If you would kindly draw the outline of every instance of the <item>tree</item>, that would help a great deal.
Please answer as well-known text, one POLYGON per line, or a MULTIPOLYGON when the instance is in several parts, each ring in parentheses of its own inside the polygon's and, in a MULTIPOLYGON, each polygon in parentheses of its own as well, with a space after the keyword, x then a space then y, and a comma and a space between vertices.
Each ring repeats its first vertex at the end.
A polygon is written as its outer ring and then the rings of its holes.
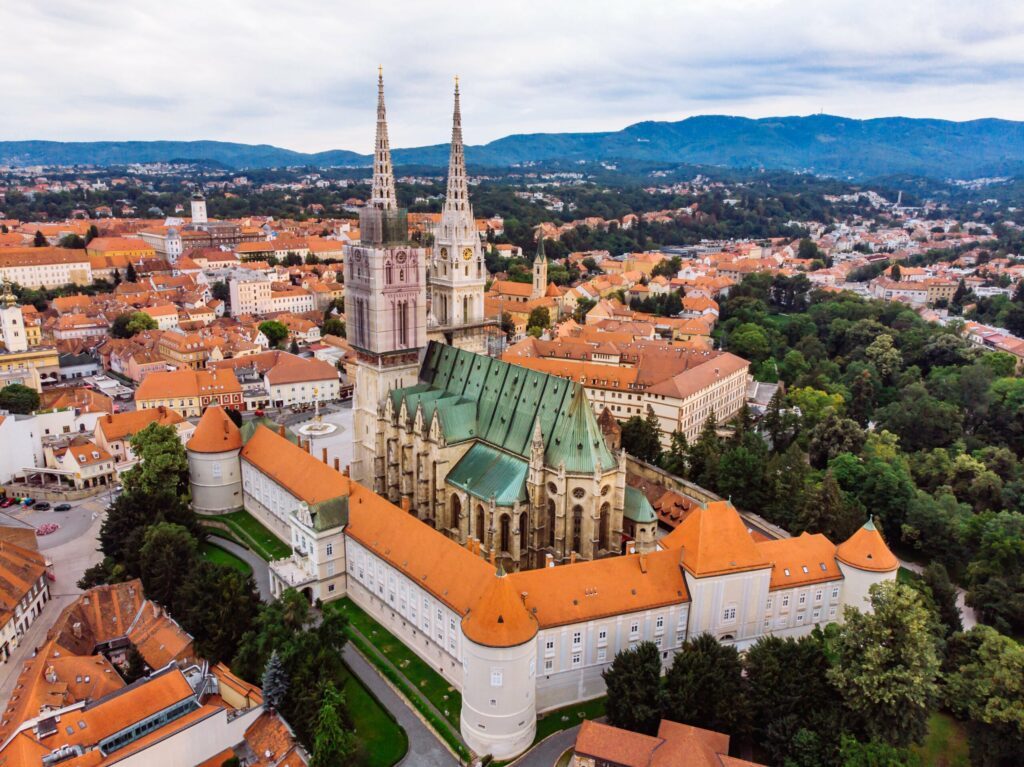
POLYGON ((343 767, 353 763, 358 744, 353 733, 345 728, 344 721, 345 702, 343 693, 337 689, 331 681, 327 681, 323 687, 315 731, 311 767, 343 767))
POLYGON ((777 453, 784 452, 790 445, 795 436, 799 426, 799 419, 797 415, 785 407, 785 402, 782 387, 779 387, 771 397, 762 420, 763 426, 771 444, 771 449, 777 453))
POLYGON ((645 641, 633 648, 621 651, 615 657, 610 667, 602 672, 607 691, 606 711, 609 723, 613 726, 650 735, 657 733, 660 720, 661 676, 660 652, 653 642, 645 641))
POLYGON ((33 244, 34 247, 44 247, 48 245, 48 242, 46 238, 40 230, 37 230, 34 235, 33 244))
POLYGON ((141 311, 137 311, 130 314, 125 329, 130 337, 142 331, 155 330, 158 326, 157 322, 147 313, 141 311))
POLYGON ((688 445, 685 433, 677 429, 672 432, 670 448, 662 453, 660 463, 662 469, 680 478, 685 477, 687 472, 687 463, 688 445))
POLYGON ((754 362, 760 362, 770 355, 771 348, 769 339, 763 328, 753 323, 746 323, 740 325, 728 335, 727 346, 729 351, 739 356, 754 362))
POLYGON ((987 767, 1010 767, 1019 763, 1020 755, 1024 750, 1024 646, 986 626, 977 626, 963 636, 969 648, 946 676, 945 701, 952 711, 969 722, 968 730, 972 764, 987 767))
POLYGON ((113 274, 113 282, 115 287, 122 283, 122 278, 120 272, 120 270, 115 268, 113 274))
POLYGON ((939 562, 932 562, 923 569, 921 583, 927 589, 936 608, 939 622, 943 627, 945 636, 949 636, 962 630, 961 614, 957 604, 957 588, 951 581, 945 567, 939 562))
POLYGON ((94 224, 89 226, 87 233, 85 237, 85 242, 87 246, 93 239, 94 239, 100 235, 97 228, 94 224))
POLYGON ((717 435, 717 421, 713 412, 709 412, 701 432, 691 448, 688 455, 689 471, 688 479, 704 487, 716 487, 718 468, 722 453, 720 441, 717 435))
POLYGON ((29 414, 38 409, 40 405, 40 396, 35 390, 25 385, 14 383, 0 389, 0 408, 15 414, 29 414))
POLYGON ((656 464, 661 453, 659 422, 652 408, 648 407, 647 415, 642 419, 638 416, 633 416, 622 425, 622 446, 628 453, 641 460, 656 464))
POLYGON ((134 644, 130 644, 126 653, 125 659, 123 663, 119 668, 119 672, 127 684, 134 682, 146 675, 148 668, 144 658, 134 644))
POLYGON ((126 492, 152 497, 170 493, 186 499, 189 494, 189 484, 188 463, 186 453, 174 427, 162 425, 154 422, 135 434, 130 441, 131 449, 140 461, 123 475, 123 484, 126 492))
POLYGON ((822 534, 834 541, 842 541, 847 539, 864 523, 864 514, 858 505, 850 503, 846 495, 840 487, 831 470, 826 473, 817 489, 808 494, 797 526, 803 531, 822 534))
POLYGON ((262 684, 264 707, 270 710, 279 709, 288 689, 288 681, 278 650, 273 650, 265 668, 262 679, 262 684))
POLYGON ((182 627, 195 638, 197 654, 212 663, 220 661, 229 662, 244 634, 252 628, 261 602, 253 578, 227 566, 208 561, 199 561, 182 580, 174 595, 175 615, 182 627))
POLYGON ((289 347, 289 353, 297 355, 299 352, 299 347, 296 339, 292 337, 289 347))
POLYGON ((816 259, 821 258, 821 252, 815 243, 811 240, 807 238, 802 238, 798 245, 797 257, 802 260, 806 260, 810 261, 816 259))
POLYGON ((938 694, 937 677, 939 669, 939 660, 931 617, 916 591, 893 580, 871 586, 870 593, 872 612, 863 612, 851 606, 844 607, 844 624, 840 627, 833 648, 835 660, 828 677, 841 694, 855 732, 867 739, 874 739, 899 747, 922 742, 927 728, 927 721, 938 694))
POLYGON ((875 368, 884 382, 891 382, 902 366, 903 362, 901 353, 894 345, 893 337, 888 334, 881 334, 865 349, 865 355, 875 368))
POLYGON ((794 755, 796 736, 801 729, 809 729, 833 741, 841 720, 841 705, 837 694, 826 677, 830 665, 821 639, 816 634, 798 639, 763 636, 747 652, 743 662, 747 684, 746 691, 753 737, 767 752, 773 764, 781 764, 794 755))
POLYGON ((844 767, 917 767, 921 762, 906 748, 896 747, 884 742, 873 740, 862 742, 849 735, 842 735, 839 753, 839 762, 844 767))
POLYGON ((337 318, 332 317, 324 321, 321 330, 322 335, 331 335, 338 336, 343 338, 346 337, 346 327, 344 322, 337 318))
POLYGON ((175 598, 181 583, 182 575, 191 571, 198 559, 197 541, 185 527, 176 524, 161 522, 148 527, 143 537, 143 544, 139 554, 140 573, 147 596, 175 612, 178 606, 175 598))
POLYGON ((259 329, 267 339, 271 347, 279 347, 280 345, 289 334, 288 328, 281 322, 274 320, 269 320, 260 323, 259 329))
POLYGON ((842 453, 860 454, 866 439, 866 434, 856 422, 847 418, 842 418, 834 414, 829 414, 826 418, 817 424, 810 433, 808 452, 811 465, 819 469, 824 469, 833 458, 842 453))
POLYGON ((126 269, 125 280, 130 283, 136 283, 138 280, 138 275, 135 267, 133 262, 129 261, 126 269))
POLYGON ((939 400, 931 395, 923 383, 914 383, 902 388, 898 401, 876 411, 876 418, 881 427, 899 436, 901 444, 906 451, 915 451, 947 446, 960 437, 962 430, 962 414, 956 405, 939 400))
POLYGON ((214 299, 227 303, 230 301, 230 290, 228 284, 221 280, 219 280, 214 282, 211 288, 211 294, 214 299))
POLYGON ((531 328, 535 327, 543 329, 547 329, 551 326, 550 311, 545 307, 536 307, 530 313, 527 322, 527 327, 531 328))
POLYGON ((902 277, 902 273, 899 264, 892 264, 890 271, 890 276, 893 281, 897 282, 901 281, 902 277))
POLYGON ((966 286, 964 278, 961 278, 953 295, 950 302, 951 307, 957 307, 957 315, 964 302, 969 292, 966 286))
POLYGON ((663 718, 738 736, 743 732, 747 719, 743 689, 742 666, 736 646, 723 644, 714 637, 706 633, 687 640, 676 655, 665 679, 663 702, 663 718))
POLYGON ((788 395, 792 404, 799 409, 800 414, 806 426, 812 428, 828 416, 832 414, 841 414, 843 410, 844 400, 841 394, 828 392, 811 387, 794 388, 788 395))
POLYGON ((62 236, 59 242, 59 246, 63 248, 74 249, 83 249, 87 246, 84 240, 80 235, 73 233, 62 236))

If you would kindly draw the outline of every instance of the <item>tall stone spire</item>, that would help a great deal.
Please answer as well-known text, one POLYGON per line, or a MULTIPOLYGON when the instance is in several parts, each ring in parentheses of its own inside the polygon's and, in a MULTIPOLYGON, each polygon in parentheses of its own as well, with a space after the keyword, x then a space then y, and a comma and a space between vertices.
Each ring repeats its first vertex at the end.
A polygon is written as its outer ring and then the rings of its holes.
POLYGON ((389 143, 384 94, 382 67, 379 67, 378 80, 378 95, 376 136, 374 156, 373 179, 372 193, 370 203, 374 207, 384 210, 397 210, 397 202, 395 192, 395 185, 389 143))
POLYGON ((444 212, 451 213, 468 214, 459 217, 472 220, 472 211, 469 203, 461 120, 459 85, 457 76, 455 82, 453 120, 449 167, 444 212))

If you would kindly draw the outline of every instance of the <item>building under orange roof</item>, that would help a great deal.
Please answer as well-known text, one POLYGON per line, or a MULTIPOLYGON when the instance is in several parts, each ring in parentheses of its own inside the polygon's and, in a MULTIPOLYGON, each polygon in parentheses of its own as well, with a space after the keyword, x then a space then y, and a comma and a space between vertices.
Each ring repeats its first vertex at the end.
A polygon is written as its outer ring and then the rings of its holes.
POLYGON ((871 519, 853 535, 837 547, 835 556, 844 563, 863 570, 879 572, 887 572, 897 570, 899 566, 899 561, 887 546, 883 538, 871 519))
POLYGON ((349 496, 351 483, 348 478, 312 456, 304 450, 265 426, 260 424, 242 450, 241 457, 300 499, 310 505, 341 496, 349 496))
POLYGON ((740 517, 731 504, 725 501, 715 501, 694 510, 669 534, 658 542, 664 547, 681 551, 681 564, 694 576, 701 577, 770 567, 770 562, 755 543, 740 517))
POLYGON ((186 420, 177 411, 164 407, 151 409, 131 411, 113 414, 109 413, 96 421, 96 429, 101 432, 105 441, 109 442, 129 438, 154 422, 162 426, 173 426, 186 420))

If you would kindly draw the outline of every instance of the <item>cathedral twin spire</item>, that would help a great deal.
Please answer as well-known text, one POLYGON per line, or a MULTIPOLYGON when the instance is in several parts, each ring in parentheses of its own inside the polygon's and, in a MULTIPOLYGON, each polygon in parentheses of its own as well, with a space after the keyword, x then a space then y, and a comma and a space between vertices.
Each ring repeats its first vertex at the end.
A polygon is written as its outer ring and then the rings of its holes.
MULTIPOLYGON (((373 180, 370 204, 374 207, 385 210, 397 210, 397 203, 387 124, 382 69, 379 68, 376 136, 373 169, 373 180)), ((459 86, 457 76, 455 82, 453 119, 449 169, 444 212, 462 214, 472 220, 472 212, 469 204, 467 179, 462 132, 459 86)))
POLYGON ((378 74, 378 94, 377 117, 373 172, 373 181, 370 205, 383 210, 397 210, 397 204, 387 125, 382 70, 380 66, 378 74))

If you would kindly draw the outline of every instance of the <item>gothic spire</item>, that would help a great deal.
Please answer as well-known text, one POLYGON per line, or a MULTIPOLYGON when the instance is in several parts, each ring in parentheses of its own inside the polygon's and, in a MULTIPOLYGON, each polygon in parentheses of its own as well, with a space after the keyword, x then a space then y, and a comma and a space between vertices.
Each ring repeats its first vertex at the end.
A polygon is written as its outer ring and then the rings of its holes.
POLYGON ((472 218, 471 210, 468 199, 468 186, 466 172, 462 132, 459 85, 457 76, 455 81, 452 135, 450 149, 450 158, 446 196, 444 207, 445 212, 469 213, 469 218, 472 218))
POLYGON ((379 67, 378 78, 378 95, 376 136, 373 167, 373 178, 372 193, 370 203, 374 207, 385 210, 393 210, 397 208, 397 203, 395 193, 395 185, 391 160, 385 106, 382 67, 379 67))

